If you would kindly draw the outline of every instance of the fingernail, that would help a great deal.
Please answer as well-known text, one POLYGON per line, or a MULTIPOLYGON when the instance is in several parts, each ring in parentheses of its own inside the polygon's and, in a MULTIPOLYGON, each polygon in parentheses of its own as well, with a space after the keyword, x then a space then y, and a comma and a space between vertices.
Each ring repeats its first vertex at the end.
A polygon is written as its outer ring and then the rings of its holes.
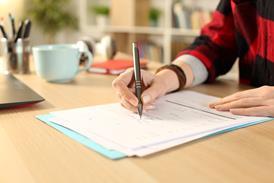
POLYGON ((147 106, 145 106, 146 111, 147 110, 150 110, 155 109, 155 106, 151 105, 147 106))
POLYGON ((150 102, 151 98, 149 95, 144 95, 142 99, 143 99, 143 101, 145 104, 150 102))
POLYGON ((224 110, 223 107, 219 106, 215 106, 215 109, 219 111, 223 111, 224 110))

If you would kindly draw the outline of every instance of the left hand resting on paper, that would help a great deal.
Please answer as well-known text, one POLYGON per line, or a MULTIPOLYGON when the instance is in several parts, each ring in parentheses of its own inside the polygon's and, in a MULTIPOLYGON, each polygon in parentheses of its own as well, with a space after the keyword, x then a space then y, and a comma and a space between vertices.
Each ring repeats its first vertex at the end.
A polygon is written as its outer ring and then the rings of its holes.
POLYGON ((238 92, 234 94, 221 99, 219 101, 209 104, 209 107, 214 108, 219 111, 229 111, 233 114, 237 115, 256 116, 263 116, 274 117, 274 87, 272 86, 264 86, 259 88, 248 90, 242 92, 238 92))

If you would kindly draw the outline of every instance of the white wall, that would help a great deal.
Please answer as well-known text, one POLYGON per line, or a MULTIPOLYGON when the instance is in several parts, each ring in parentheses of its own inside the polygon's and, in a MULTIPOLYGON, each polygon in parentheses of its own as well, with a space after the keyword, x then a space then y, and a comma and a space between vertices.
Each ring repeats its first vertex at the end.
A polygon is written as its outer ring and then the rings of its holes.
POLYGON ((215 10, 217 6, 220 1, 221 0, 181 0, 185 2, 184 3, 189 5, 190 6, 198 7, 204 9, 211 10, 215 10))
MULTIPOLYGON (((3 17, 5 21, 5 23, 4 21, 6 31, 9 33, 11 32, 11 30, 8 17, 8 13, 12 13, 15 17, 22 17, 23 13, 24 5, 24 0, 0 0, 0 17, 3 17)), ((19 21, 17 18, 17 22, 19 21)))
MULTIPOLYGON (((15 20, 19 21, 20 17, 24 16, 23 15, 25 3, 23 2, 26 0, 0 0, 0 16, 2 17, 4 16, 7 20, 7 16, 10 11, 17 19, 15 20)), ((57 35, 56 41, 60 43, 63 42, 67 43, 71 43, 75 42, 83 36, 80 32, 74 31, 65 31, 57 35)), ((220 0, 182 0, 186 2, 186 3, 193 4, 209 9, 215 9, 217 4, 220 0), (210 3, 207 2, 210 1, 210 3)), ((33 45, 41 44, 45 43, 44 38, 42 31, 38 28, 34 26, 32 30, 32 41, 33 45)), ((72 4, 71 2, 70 8, 74 13, 78 14, 78 4, 80 0, 72 0, 72 4)), ((152 0, 152 4, 157 7, 162 8, 163 8, 164 4, 160 2, 164 2, 166 0, 152 0)), ((96 1, 104 4, 105 3, 109 1, 110 0, 90 0, 92 1, 96 1)), ((11 26, 5 26, 8 28, 11 26)))

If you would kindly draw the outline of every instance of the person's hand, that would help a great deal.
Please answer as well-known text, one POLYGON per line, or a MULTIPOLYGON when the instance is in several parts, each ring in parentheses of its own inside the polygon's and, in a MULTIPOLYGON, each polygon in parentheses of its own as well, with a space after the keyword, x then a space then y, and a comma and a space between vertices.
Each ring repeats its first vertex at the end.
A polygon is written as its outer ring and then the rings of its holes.
MULTIPOLYGON (((162 71, 156 75, 153 74, 147 71, 141 70, 142 79, 145 86, 145 89, 142 94, 142 101, 144 106, 144 110, 148 110, 154 108, 154 103, 157 98, 164 95, 175 88, 176 90, 176 85, 180 86, 177 82, 177 77, 172 71, 166 70, 167 71, 162 71), (176 81, 170 81, 174 79, 176 81)), ((113 88, 116 90, 118 97, 119 95, 121 105, 126 108, 134 112, 137 112, 138 100, 135 94, 135 88, 133 74, 133 69, 129 69, 123 73, 115 79, 112 83, 113 88)))
POLYGON ((209 107, 214 108, 219 111, 229 111, 233 114, 237 115, 254 116, 259 116, 274 117, 274 87, 270 86, 264 86, 259 88, 248 90, 242 92, 238 92, 234 94, 221 99, 218 101, 214 103, 209 104, 209 107))

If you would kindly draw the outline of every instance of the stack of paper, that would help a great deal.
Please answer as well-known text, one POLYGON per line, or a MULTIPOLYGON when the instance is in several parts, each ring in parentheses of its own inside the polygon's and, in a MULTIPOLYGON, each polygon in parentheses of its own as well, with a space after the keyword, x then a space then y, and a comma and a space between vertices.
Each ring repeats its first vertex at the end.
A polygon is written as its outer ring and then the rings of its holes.
POLYGON ((144 156, 197 139, 203 137, 225 131, 254 124, 265 121, 270 120, 270 118, 236 116, 226 112, 219 112, 208 108, 208 103, 217 100, 217 98, 194 92, 187 91, 171 94, 163 97, 156 102, 156 109, 146 112, 140 120, 138 114, 133 113, 121 107, 119 103, 105 105, 81 108, 56 112, 52 112, 51 122, 55 123, 81 134, 107 149, 117 151, 129 156, 144 156))

